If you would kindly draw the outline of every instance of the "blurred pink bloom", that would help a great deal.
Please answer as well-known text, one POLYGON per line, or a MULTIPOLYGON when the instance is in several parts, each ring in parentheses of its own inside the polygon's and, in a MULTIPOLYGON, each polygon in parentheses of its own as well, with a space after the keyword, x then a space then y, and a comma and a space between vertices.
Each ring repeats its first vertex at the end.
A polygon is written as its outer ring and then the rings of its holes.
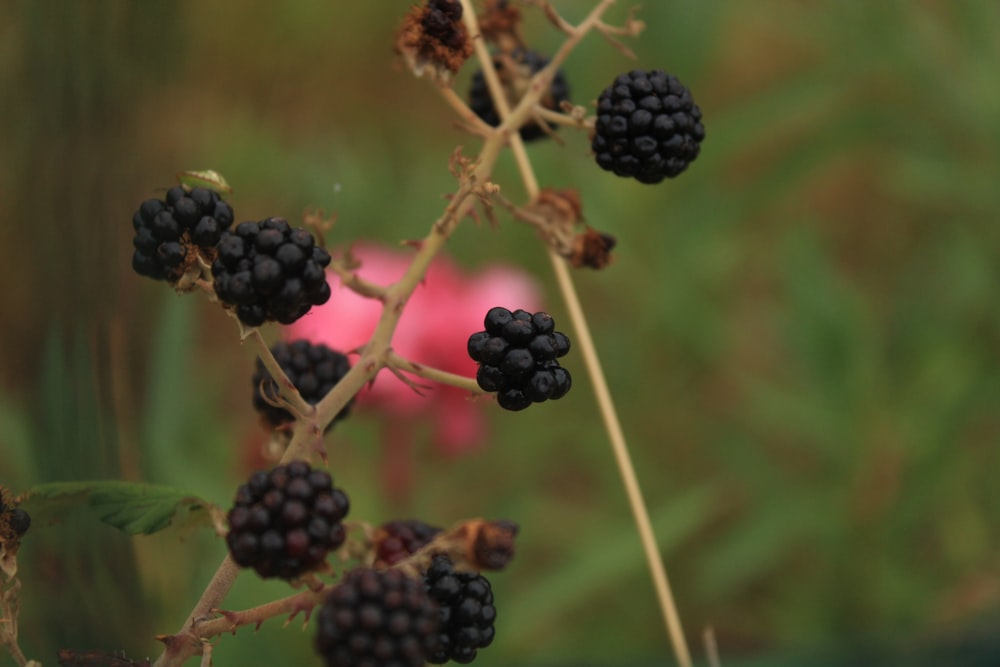
MULTIPOLYGON (((423 282, 417 288, 406 306, 393 339, 393 349, 408 360, 469 377, 475 376, 476 365, 467 354, 466 345, 469 335, 483 328, 483 319, 489 308, 500 305, 510 308, 541 309, 540 290, 531 276, 517 268, 495 265, 468 275, 446 257, 439 256, 431 265, 423 282)), ((417 422, 427 419, 431 422, 433 442, 446 454, 457 454, 478 447, 484 438, 485 426, 482 410, 491 406, 487 403, 470 400, 467 391, 414 378, 420 385, 433 385, 419 395, 388 370, 382 370, 371 387, 362 390, 357 399, 357 408, 374 410, 390 417, 386 445, 397 454, 408 448, 417 422)), ((316 307, 285 330, 288 338, 306 338, 345 352, 355 350, 367 342, 375 328, 382 309, 380 301, 363 297, 342 286, 335 274, 327 273, 333 296, 324 306, 316 307)), ((352 247, 352 253, 362 262, 357 274, 365 279, 385 286, 397 281, 409 265, 412 253, 362 243, 352 247)))

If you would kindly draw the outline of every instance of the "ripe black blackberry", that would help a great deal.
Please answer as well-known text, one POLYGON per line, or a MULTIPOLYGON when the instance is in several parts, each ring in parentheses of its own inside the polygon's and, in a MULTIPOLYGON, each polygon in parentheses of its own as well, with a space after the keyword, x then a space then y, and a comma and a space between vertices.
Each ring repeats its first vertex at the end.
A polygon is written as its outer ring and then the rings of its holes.
POLYGON ((257 222, 242 222, 231 232, 225 232, 218 244, 218 256, 212 265, 215 290, 220 300, 233 307, 240 321, 249 326, 257 326, 272 320, 289 325, 302 316, 314 305, 321 305, 329 299, 331 292, 326 280, 325 269, 331 259, 326 250, 316 245, 312 233, 300 228, 292 229, 285 219, 274 217, 257 222))
POLYGON ((502 307, 496 307, 489 310, 484 321, 485 330, 470 335, 467 349, 471 358, 480 364, 476 377, 478 385, 485 391, 498 393, 498 405, 508 410, 517 411, 536 403, 551 399, 556 400, 565 396, 571 386, 571 377, 568 371, 560 366, 557 360, 570 350, 570 341, 565 334, 554 330, 554 319, 545 312, 532 313, 520 309, 512 311, 502 307))
POLYGON ((379 666, 422 667, 426 655, 435 650, 440 622, 438 609, 419 580, 409 577, 399 570, 379 570, 360 568, 349 571, 328 596, 318 612, 316 647, 328 667, 375 667, 379 666))
POLYGON ((431 526, 419 520, 410 519, 389 521, 376 529, 373 541, 375 556, 374 563, 378 566, 391 566, 405 559, 430 542, 442 530, 437 527, 431 526))
POLYGON ((453 562, 445 555, 435 555, 425 575, 425 583, 430 596, 440 607, 440 626, 437 650, 426 655, 429 663, 442 664, 450 660, 463 664, 469 663, 477 656, 477 651, 490 645, 495 635, 496 610, 490 583, 483 575, 472 572, 455 572, 453 562))
POLYGON ((178 186, 169 189, 164 200, 150 199, 143 202, 133 216, 134 238, 133 269, 141 275, 175 284, 188 268, 194 267, 199 255, 206 261, 212 261, 214 248, 223 233, 233 222, 233 210, 214 190, 198 187, 188 190, 178 186))
POLYGON ((313 570, 325 560, 328 552, 341 546, 346 538, 342 522, 349 509, 349 500, 342 490, 334 487, 330 476, 326 471, 312 469, 305 461, 293 461, 266 472, 256 472, 237 492, 234 504, 227 516, 230 529, 226 537, 231 556, 238 565, 253 568, 261 577, 289 579, 313 570))
POLYGON ((634 70, 619 76, 599 95, 592 147, 598 166, 622 177, 632 177, 643 183, 654 184, 679 175, 698 156, 701 142, 705 136, 701 111, 693 101, 690 92, 675 77, 660 70, 634 70))
MULTIPOLYGON (((527 90, 528 84, 532 76, 548 64, 549 59, 534 51, 526 49, 518 49, 506 55, 494 55, 493 61, 508 101, 512 105, 516 104, 527 90)), ((499 125, 501 120, 494 104, 482 70, 477 70, 472 76, 469 92, 469 106, 484 122, 495 127, 499 125)), ((570 95, 569 84, 560 69, 555 75, 549 89, 540 99, 540 104, 544 107, 553 110, 559 110, 561 102, 568 100, 570 95)), ((547 136, 545 130, 537 123, 530 121, 521 126, 520 134, 523 141, 530 141, 547 136)))
MULTIPOLYGON (((307 340, 302 339, 290 342, 280 341, 270 348, 272 355, 306 402, 313 405, 319 402, 351 368, 347 356, 322 344, 314 344, 307 340)), ((273 404, 279 393, 277 384, 258 357, 252 381, 254 389, 253 398, 254 407, 268 425, 275 428, 293 421, 294 417, 288 411, 273 404)), ((331 421, 331 426, 348 415, 353 399, 331 421)))

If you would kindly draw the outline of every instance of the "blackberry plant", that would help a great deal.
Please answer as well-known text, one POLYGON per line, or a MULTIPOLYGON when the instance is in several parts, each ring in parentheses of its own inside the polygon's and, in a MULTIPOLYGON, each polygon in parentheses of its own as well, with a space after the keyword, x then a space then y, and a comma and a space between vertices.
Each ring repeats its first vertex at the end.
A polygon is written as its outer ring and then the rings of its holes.
MULTIPOLYGON (((240 322, 240 339, 249 339, 257 353, 254 404, 272 427, 286 427, 289 437, 280 461, 270 470, 255 473, 238 488, 229 511, 178 489, 128 482, 37 486, 30 495, 38 502, 83 498, 107 522, 133 534, 161 531, 183 512, 223 534, 228 554, 176 633, 159 635, 163 648, 154 667, 176 667, 198 653, 208 665, 215 638, 275 617, 320 609, 315 618, 315 648, 329 667, 469 662, 494 641, 496 610, 489 581, 479 571, 503 569, 513 558, 518 525, 506 520, 463 519, 444 530, 415 519, 387 522, 376 528, 360 520, 345 522, 350 501, 319 462, 335 468, 345 462, 323 439, 328 427, 346 414, 355 395, 385 370, 419 390, 421 382, 449 384, 473 394, 496 393, 499 406, 511 412, 567 396, 573 379, 559 361, 577 348, 594 386, 644 545, 668 630, 681 666, 691 663, 628 455, 568 267, 607 268, 616 239, 589 227, 582 231, 583 197, 573 189, 540 188, 522 142, 563 125, 588 133, 599 166, 649 184, 679 175, 697 156, 704 133, 700 110, 685 87, 661 70, 631 70, 599 96, 596 116, 587 116, 586 106, 569 104, 569 90, 560 68, 586 35, 597 31, 612 39, 638 33, 638 21, 616 29, 603 21, 611 0, 600 0, 580 23, 572 26, 547 3, 535 3, 567 39, 546 59, 523 42, 520 10, 504 0, 486 0, 478 17, 469 0, 426 0, 411 7, 396 36, 396 50, 417 76, 427 75, 483 147, 473 158, 456 149, 448 165, 457 182, 443 213, 412 246, 413 260, 396 282, 382 285, 362 279, 349 249, 335 259, 324 247, 328 230, 307 216, 307 230, 276 216, 234 224, 233 208, 219 193, 230 192, 215 172, 199 172, 197 181, 185 178, 162 199, 146 199, 135 212, 132 265, 140 275, 168 282, 182 292, 198 288, 240 322), (402 312, 452 232, 480 206, 492 220, 495 204, 536 229, 547 250, 578 335, 574 346, 547 313, 494 306, 457 355, 467 354, 479 365, 474 379, 402 357, 392 345, 402 312), (381 305, 379 321, 367 341, 346 355, 308 340, 283 341, 269 346, 259 326, 292 324, 331 298, 330 279, 381 305), (224 610, 225 599, 242 567, 307 588, 241 611, 224 610), (492 177, 499 155, 510 148, 528 192, 524 203, 506 200, 492 177), (453 78, 477 47, 480 73, 472 75, 471 107, 452 88, 453 78)), ((16 575, 16 546, 31 524, 29 514, 0 495, 0 568, 8 580, 16 575)), ((1 641, 25 665, 16 643, 17 583, 6 585, 0 587, 1 641)), ((80 664, 103 664, 112 660, 95 652, 70 650, 62 654, 80 664)))

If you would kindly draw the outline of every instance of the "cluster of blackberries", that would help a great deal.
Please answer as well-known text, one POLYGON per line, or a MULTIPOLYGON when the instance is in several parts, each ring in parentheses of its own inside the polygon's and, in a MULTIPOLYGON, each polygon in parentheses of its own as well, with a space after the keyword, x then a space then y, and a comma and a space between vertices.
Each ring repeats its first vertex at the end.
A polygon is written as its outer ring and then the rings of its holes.
POLYGON ((675 77, 660 70, 634 70, 619 76, 599 95, 592 147, 598 166, 622 177, 632 177, 643 183, 652 184, 679 175, 699 155, 700 143, 705 137, 701 111, 693 101, 690 92, 675 77))
MULTIPOLYGON (((518 49, 508 54, 494 56, 493 61, 509 103, 515 105, 526 90, 531 77, 549 63, 549 59, 534 51, 526 49, 518 49), (504 63, 514 65, 508 68, 504 63)), ((501 120, 496 109, 482 70, 476 70, 471 79, 469 93, 469 106, 484 122, 495 127, 499 125, 501 120)), ((549 88, 540 99, 540 104, 548 109, 559 110, 561 103, 569 99, 570 92, 568 82, 560 69, 555 75, 549 88)), ((529 121, 520 128, 520 135, 524 142, 546 137, 546 131, 537 123, 529 121)))
MULTIPOLYGON (((314 344, 307 340, 302 339, 290 342, 280 341, 271 347, 271 354, 307 403, 315 405, 331 390, 351 368, 347 356, 322 344, 314 344)), ((291 413, 275 404, 279 394, 278 385, 258 357, 252 380, 254 389, 253 398, 254 407, 268 425, 276 428, 295 420, 291 413)), ((331 424, 347 416, 354 398, 338 413, 331 424)))
POLYGON ((440 611, 426 591, 424 583, 397 570, 376 570, 368 568, 358 568, 347 573, 325 600, 318 614, 316 647, 328 667, 374 667, 378 666, 421 667, 427 657, 437 647, 440 611))
POLYGON ((214 190, 197 187, 188 191, 178 186, 169 189, 164 200, 150 199, 143 202, 133 217, 134 236, 133 243, 135 250, 132 260, 133 269, 139 274, 155 279, 176 283, 189 267, 194 266, 200 254, 205 261, 212 261, 212 252, 225 230, 233 223, 233 210, 214 190))
POLYGON ((326 598, 318 614, 316 647, 328 667, 364 667, 380 665, 419 667, 425 663, 442 664, 450 660, 463 664, 470 663, 481 649, 490 645, 494 639, 496 614, 490 582, 480 574, 472 572, 457 572, 447 555, 434 556, 422 580, 408 576, 402 570, 359 568, 349 571, 326 598))
POLYGON ((452 561, 445 555, 435 555, 425 575, 425 581, 429 595, 437 604, 440 610, 440 627, 436 650, 427 656, 428 663, 442 664, 450 660, 463 664, 469 663, 476 657, 478 649, 488 647, 494 639, 496 611, 491 586, 488 580, 480 574, 472 572, 456 572, 452 561))
POLYGON ((571 388, 571 377, 568 371, 560 366, 556 359, 565 355, 570 350, 570 341, 563 333, 555 331, 553 318, 545 312, 531 313, 521 309, 511 311, 502 307, 495 307, 489 310, 484 320, 485 331, 475 332, 468 340, 468 352, 471 358, 480 364, 476 377, 478 385, 486 392, 498 392, 498 402, 501 407, 514 411, 523 409, 534 403, 562 398, 571 388))
POLYGON ((415 519, 397 520, 388 522, 376 529, 373 541, 375 557, 374 561, 376 566, 391 566, 405 559, 429 543, 442 530, 415 519))
POLYGON ((326 250, 315 245, 312 233, 300 228, 292 229, 285 219, 273 217, 257 222, 242 222, 231 232, 225 232, 217 245, 218 255, 211 268, 216 293, 223 302, 232 306, 241 322, 248 326, 259 326, 270 319, 288 325, 302 316, 313 306, 325 303, 331 295, 324 269, 332 261, 326 250))
POLYGON ((313 570, 325 560, 328 552, 341 546, 346 538, 342 521, 349 509, 349 500, 342 490, 333 487, 332 479, 326 471, 312 469, 305 461, 294 461, 284 465, 280 465, 268 472, 256 472, 237 492, 234 504, 227 516, 229 530, 226 539, 231 556, 238 565, 253 568, 261 577, 289 579, 313 570))

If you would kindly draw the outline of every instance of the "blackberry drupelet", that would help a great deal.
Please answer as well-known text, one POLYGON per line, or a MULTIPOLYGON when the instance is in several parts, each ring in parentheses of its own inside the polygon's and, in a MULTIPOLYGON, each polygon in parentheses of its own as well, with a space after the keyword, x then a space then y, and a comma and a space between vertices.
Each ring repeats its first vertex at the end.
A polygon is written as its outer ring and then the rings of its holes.
POLYGON ((597 117, 592 145, 597 164, 603 169, 622 177, 632 177, 643 183, 654 184, 679 175, 699 155, 700 145, 705 136, 701 111, 693 101, 690 92, 675 77, 660 70, 635 70, 619 76, 598 96, 597 117))
MULTIPOLYGON (((534 51, 525 49, 517 49, 506 56, 494 55, 493 61, 509 103, 514 106, 526 91, 531 77, 548 64, 549 59, 534 51), (505 64, 514 64, 513 69, 505 64)), ((501 120, 494 104, 482 70, 477 70, 472 76, 469 93, 469 106, 484 122, 495 127, 499 125, 501 120)), ((540 99, 540 104, 547 109, 558 111, 562 102, 568 100, 570 95, 569 84, 560 69, 555 75, 549 89, 540 99)), ((520 128, 521 138, 525 141, 531 141, 547 136, 545 130, 538 124, 530 120, 520 128)), ((551 126, 554 131, 558 126, 551 126)))
POLYGON ((258 326, 267 321, 289 324, 300 318, 314 305, 321 305, 329 299, 331 292, 326 280, 325 267, 332 261, 326 250, 316 245, 312 234, 301 228, 292 229, 285 219, 273 217, 257 222, 242 222, 231 232, 225 232, 218 244, 218 256, 211 266, 215 289, 221 301, 233 307, 240 321, 247 326, 258 326))
MULTIPOLYGON (((314 344, 307 340, 302 339, 289 342, 281 341, 272 346, 271 351, 277 362, 307 403, 316 405, 351 368, 347 356, 322 344, 314 344)), ((254 389, 253 400, 254 407, 268 425, 275 429, 294 420, 292 413, 271 403, 279 396, 277 384, 258 357, 252 381, 254 389)), ((339 412, 330 425, 346 417, 354 398, 339 412)))
POLYGON ((233 210, 214 190, 197 187, 189 191, 180 186, 169 189, 164 200, 150 199, 143 202, 133 216, 134 231, 132 267, 138 274, 175 284, 185 272, 196 264, 199 255, 208 263, 214 258, 213 250, 224 231, 233 223, 233 210))
POLYGON ((470 335, 467 347, 470 357, 480 365, 476 377, 479 387, 485 391, 498 393, 498 404, 505 409, 515 411, 523 409, 534 403, 563 398, 571 387, 571 377, 568 371, 561 367, 557 359, 567 354, 570 348, 569 338, 561 332, 555 331, 553 318, 544 312, 532 313, 520 309, 512 311, 502 307, 495 307, 488 312, 484 320, 485 330, 470 335))
POLYGON ((318 612, 316 647, 328 667, 374 667, 378 666, 421 667, 425 662, 425 656, 437 649, 439 611, 421 581, 409 577, 399 570, 379 570, 360 568, 349 571, 328 596, 318 612))
POLYGON ((374 537, 375 565, 380 566, 391 566, 405 559, 430 542, 442 530, 415 519, 390 521, 377 528, 374 537))
POLYGON ((470 663, 476 656, 479 649, 489 646, 494 640, 496 611, 489 581, 480 574, 472 572, 456 572, 450 559, 443 555, 435 555, 425 575, 425 581, 429 595, 439 605, 441 622, 437 650, 428 654, 427 661, 436 664, 442 664, 450 660, 463 664, 470 663))
POLYGON ((333 487, 332 479, 326 471, 312 469, 305 461, 293 461, 266 472, 256 472, 237 492, 234 505, 227 515, 229 530, 226 540, 232 558, 240 566, 253 568, 261 577, 290 579, 317 568, 325 559, 328 552, 341 546, 346 538, 342 522, 349 509, 349 500, 342 490, 333 487))

